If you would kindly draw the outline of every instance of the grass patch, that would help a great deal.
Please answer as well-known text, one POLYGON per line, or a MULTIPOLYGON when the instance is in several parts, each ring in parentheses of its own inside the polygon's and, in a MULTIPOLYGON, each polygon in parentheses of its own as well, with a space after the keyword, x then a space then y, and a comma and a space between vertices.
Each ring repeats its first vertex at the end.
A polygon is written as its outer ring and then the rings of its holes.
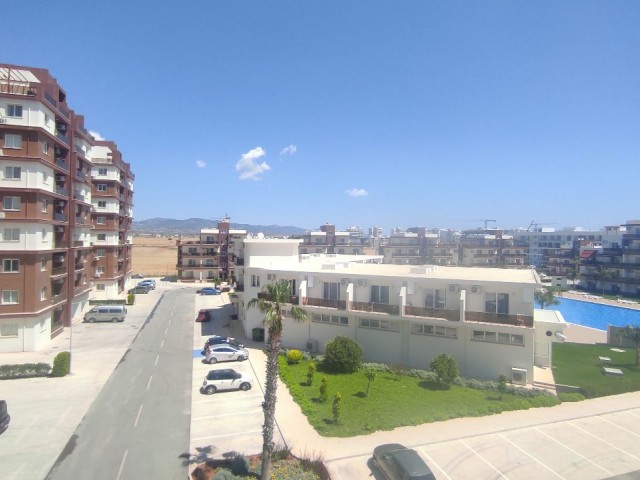
POLYGON ((279 357, 280 376, 312 425, 320 435, 330 437, 349 437, 381 430, 390 430, 400 426, 409 426, 462 417, 483 416, 513 410, 552 406, 560 403, 556 397, 542 396, 529 398, 509 393, 499 393, 493 390, 481 390, 455 385, 446 387, 415 377, 379 372, 370 387, 368 397, 363 394, 367 387, 367 380, 362 370, 351 374, 337 374, 322 372, 328 379, 328 401, 324 403, 319 402, 319 382, 306 387, 306 374, 310 360, 304 360, 296 365, 288 365, 285 357, 279 357), (338 424, 332 421, 332 398, 337 391, 342 394, 342 408, 338 424))
POLYGON ((594 398, 640 390, 640 370, 635 365, 635 350, 627 348, 624 353, 611 351, 611 347, 606 345, 595 345, 564 343, 553 343, 553 372, 556 383, 580 387, 583 395, 587 398, 594 398), (623 371, 624 376, 609 376, 602 373, 602 366, 617 368, 623 371), (603 364, 597 357, 610 357, 611 363, 603 364))

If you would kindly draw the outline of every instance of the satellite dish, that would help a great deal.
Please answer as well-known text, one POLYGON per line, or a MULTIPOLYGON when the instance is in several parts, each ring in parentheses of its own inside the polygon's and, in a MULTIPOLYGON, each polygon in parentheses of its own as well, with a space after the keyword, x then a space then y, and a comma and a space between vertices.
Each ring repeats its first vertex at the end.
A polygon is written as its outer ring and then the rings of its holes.
POLYGON ((265 237, 263 233, 258 233, 257 236, 258 239, 264 239, 265 237))

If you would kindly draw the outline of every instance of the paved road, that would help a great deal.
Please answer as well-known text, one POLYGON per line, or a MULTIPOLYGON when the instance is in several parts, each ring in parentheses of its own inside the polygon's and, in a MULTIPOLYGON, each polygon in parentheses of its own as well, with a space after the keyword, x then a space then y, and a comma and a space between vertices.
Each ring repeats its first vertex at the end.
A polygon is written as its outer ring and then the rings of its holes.
POLYGON ((194 300, 192 291, 168 290, 149 317, 66 446, 47 478, 54 479, 84 478, 112 480, 134 478, 186 478, 187 466, 179 455, 189 452, 192 362, 191 352, 194 300))

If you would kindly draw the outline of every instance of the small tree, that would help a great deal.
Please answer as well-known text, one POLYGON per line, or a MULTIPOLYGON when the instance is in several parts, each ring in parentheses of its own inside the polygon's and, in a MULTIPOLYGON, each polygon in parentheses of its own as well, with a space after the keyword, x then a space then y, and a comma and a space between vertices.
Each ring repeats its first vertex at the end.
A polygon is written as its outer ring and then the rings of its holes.
POLYGON ((334 395, 333 406, 332 404, 333 422, 337 424, 340 414, 341 410, 342 398, 341 394, 338 392, 334 395))
POLYGON ((506 392, 506 383, 507 379, 505 375, 501 374, 498 378, 498 385, 497 387, 499 392, 502 393, 506 392))
POLYGON ((288 365, 292 365, 297 364, 302 360, 303 356, 301 351, 296 349, 292 349, 287 352, 287 356, 286 356, 288 365))
POLYGON ((307 379, 307 386, 311 386, 313 382, 315 373, 316 371, 316 367, 314 363, 310 363, 308 366, 308 369, 306 377, 307 379))
POLYGON ((329 370, 342 373, 352 373, 358 370, 362 364, 363 353, 363 349, 356 341, 344 336, 337 336, 332 340, 326 343, 324 361, 329 370))
POLYGON ((444 353, 431 360, 430 364, 430 368, 436 375, 438 383, 449 385, 460 375, 455 361, 449 354, 444 353))
POLYGON ((65 376, 69 373, 70 363, 70 352, 64 351, 58 353, 54 358, 51 374, 52 377, 61 377, 65 376))
POLYGON ((636 368, 640 367, 640 326, 633 326, 629 325, 623 330, 619 331, 619 335, 624 338, 631 340, 635 344, 636 350, 636 368))
POLYGON ((606 295, 605 294, 605 290, 606 282, 610 281, 616 277, 616 272, 612 269, 605 268, 601 266, 599 270, 596 274, 596 277, 599 283, 601 283, 602 291, 602 296, 606 295))
POLYGON ((328 381, 327 377, 323 375, 321 379, 321 384, 319 388, 319 400, 322 404, 326 402, 328 398, 328 394, 327 390, 328 386, 328 381))
POLYGON ((542 309, 549 306, 558 305, 560 302, 557 297, 560 296, 562 292, 558 289, 554 287, 543 287, 543 288, 536 290, 534 294, 535 303, 537 303, 540 307, 542 309))
POLYGON ((370 387, 371 383, 375 380, 376 376, 376 372, 370 369, 366 369, 364 373, 365 376, 368 381, 366 389, 365 396, 368 397, 370 387))

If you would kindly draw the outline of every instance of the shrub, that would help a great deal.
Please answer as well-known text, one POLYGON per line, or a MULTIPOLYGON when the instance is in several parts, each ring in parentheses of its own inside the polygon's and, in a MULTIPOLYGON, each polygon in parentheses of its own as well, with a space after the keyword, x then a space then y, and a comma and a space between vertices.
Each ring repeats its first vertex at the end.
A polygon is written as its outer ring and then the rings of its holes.
POLYGON ((436 375, 438 383, 449 385, 458 377, 459 373, 457 366, 454 359, 449 355, 444 353, 432 359, 430 363, 430 368, 436 375))
POLYGON ((506 391, 506 386, 507 388, 506 382, 507 380, 505 375, 499 375, 498 380, 498 385, 497 387, 498 391, 502 393, 506 391))
POLYGON ((53 367, 51 373, 51 377, 61 377, 65 376, 69 373, 70 363, 70 352, 63 351, 65 352, 59 352, 55 357, 53 363, 53 367))
POLYGON ((311 363, 308 365, 308 369, 306 377, 307 379, 307 385, 310 386, 312 385, 316 369, 315 363, 311 363))
POLYGON ((0 365, 0 379, 15 379, 22 378, 45 377, 49 375, 51 371, 51 365, 44 363, 28 363, 26 364, 18 364, 0 365))
POLYGON ((358 370, 362 364, 363 351, 361 346, 355 341, 347 337, 341 336, 337 336, 326 344, 325 351, 324 362, 328 369, 335 372, 344 373, 352 373, 358 370))
POLYGON ((328 398, 328 394, 327 390, 328 386, 328 381, 327 377, 323 375, 321 380, 321 384, 319 388, 319 399, 321 403, 325 403, 326 402, 328 398))
POLYGON ((370 369, 366 369, 364 373, 365 376, 368 381, 366 389, 365 396, 368 397, 369 393, 370 386, 373 381, 375 381, 376 376, 376 372, 375 371, 370 369))
POLYGON ((135 302, 135 294, 131 293, 127 295, 127 305, 133 305, 135 302))
POLYGON ((303 356, 301 351, 296 349, 292 349, 288 351, 286 355, 288 364, 293 365, 297 364, 302 360, 303 356))
POLYGON ((338 392, 334 395, 333 405, 332 406, 333 422, 337 424, 340 414, 341 410, 342 398, 341 394, 338 392))

